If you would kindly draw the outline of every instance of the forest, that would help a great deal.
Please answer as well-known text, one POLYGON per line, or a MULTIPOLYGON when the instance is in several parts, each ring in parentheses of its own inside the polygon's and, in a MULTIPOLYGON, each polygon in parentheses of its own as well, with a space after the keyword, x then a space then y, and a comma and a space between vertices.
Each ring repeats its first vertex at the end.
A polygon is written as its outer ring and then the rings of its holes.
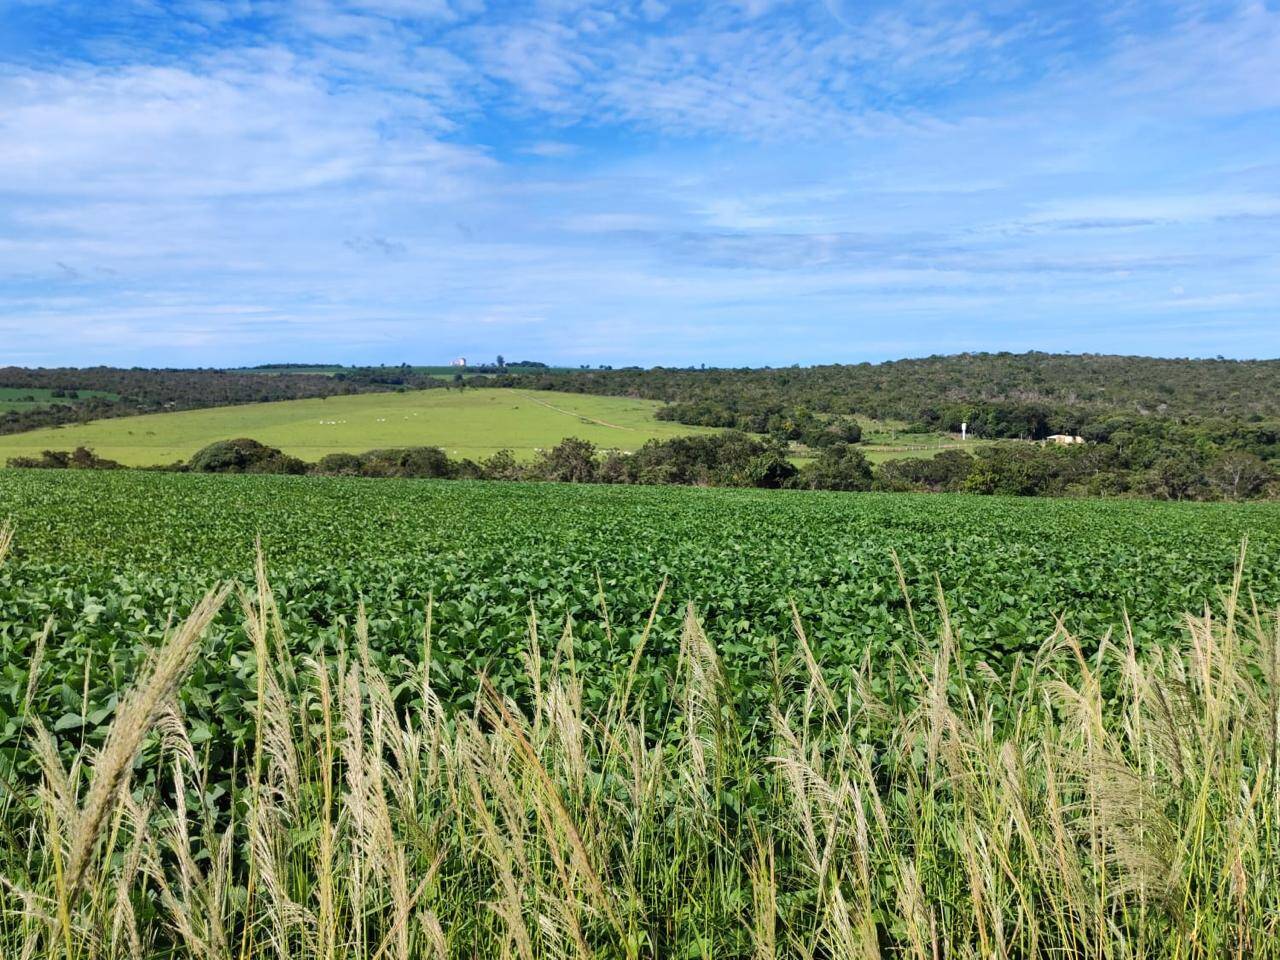
POLYGON ((906 433, 958 432, 965 423, 969 436, 977 439, 1039 441, 1056 434, 1082 437, 1085 443, 1069 451, 1029 444, 954 451, 930 460, 900 460, 877 467, 877 485, 883 489, 965 490, 990 493, 1116 495, 1185 500, 1273 495, 1280 454, 1280 360, 1175 359, 1033 352, 944 356, 870 364, 751 369, 623 369, 502 376, 494 382, 517 387, 631 396, 668 402, 657 416, 688 424, 740 429, 816 450, 856 443, 861 432, 855 418, 899 421, 906 433))
POLYGON ((1175 359, 1089 354, 975 353, 884 362, 804 367, 720 369, 664 368, 509 374, 499 382, 525 387, 641 397, 672 403, 668 416, 683 422, 769 432, 772 425, 802 410, 818 414, 858 414, 877 419, 899 419, 926 429, 957 430, 964 419, 976 436, 1039 439, 1053 433, 1076 433, 1111 416, 1253 420, 1280 417, 1280 360, 1175 359))

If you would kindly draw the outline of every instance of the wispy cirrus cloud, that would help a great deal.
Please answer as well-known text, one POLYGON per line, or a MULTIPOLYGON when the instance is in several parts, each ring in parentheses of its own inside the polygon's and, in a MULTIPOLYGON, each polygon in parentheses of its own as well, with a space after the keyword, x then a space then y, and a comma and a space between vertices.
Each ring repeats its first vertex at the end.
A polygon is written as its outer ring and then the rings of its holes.
POLYGON ((281 359, 424 360, 491 352, 607 362, 788 362, 968 348, 1046 347, 1258 354, 1280 353, 1280 190, 1280 11, 1263 3, 1046 4, 1019 1, 986 9, 950 2, 542 2, 515 6, 465 0, 123 0, 19 0, 0 11, 0 354, 41 362, 229 363, 281 359))

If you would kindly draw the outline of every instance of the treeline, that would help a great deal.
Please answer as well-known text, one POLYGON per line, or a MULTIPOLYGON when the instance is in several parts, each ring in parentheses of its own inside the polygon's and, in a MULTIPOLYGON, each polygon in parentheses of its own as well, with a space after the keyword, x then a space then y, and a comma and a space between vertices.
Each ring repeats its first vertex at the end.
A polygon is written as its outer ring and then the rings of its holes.
MULTIPOLYGON (((199 473, 274 474, 393 478, 530 480, 581 483, 660 484, 776 488, 799 485, 828 489, 870 489, 872 470, 862 453, 849 445, 826 450, 819 464, 799 469, 787 458, 785 447, 735 431, 720 434, 652 440, 633 453, 599 450, 590 442, 570 437, 528 462, 518 461, 508 449, 482 460, 451 459, 440 448, 429 446, 377 449, 361 453, 333 453, 312 464, 249 438, 219 441, 202 448, 187 461, 144 469, 199 473)), ((73 451, 46 451, 39 457, 11 458, 10 467, 62 469, 117 469, 122 466, 80 447, 73 451)))
POLYGON ((1213 418, 1245 422, 1280 417, 1280 360, 1242 361, 1219 359, 1166 359, 1085 354, 1032 353, 938 356, 873 364, 751 369, 638 368, 508 375, 497 383, 527 388, 646 398, 673 404, 663 415, 684 423, 764 432, 807 413, 825 418, 844 415, 904 421, 919 430, 958 430, 960 422, 969 422, 971 435, 989 438, 1041 439, 1055 433, 1075 433, 1113 414, 1158 419, 1213 418))
MULTIPOLYGON (((393 389, 400 384, 379 379, 376 367, 365 371, 352 371, 342 377, 303 373, 279 375, 240 371, 158 369, 97 367, 91 368, 0 368, 0 387, 20 389, 47 389, 66 397, 64 401, 32 409, 0 412, 0 435, 72 423, 140 414, 250 403, 334 396, 393 389), (109 395, 79 395, 83 391, 98 391, 109 395)), ((424 388, 443 385, 437 380, 425 378, 413 385, 424 388)))
POLYGON ((958 492, 1023 496, 1075 496, 1124 497, 1183 501, 1244 500, 1280 497, 1280 475, 1272 465, 1247 451, 1228 451, 1209 454, 1182 449, 1156 458, 1148 467, 1129 467, 1117 449, 1106 445, 1065 447, 1006 443, 982 447, 973 453, 948 449, 929 459, 887 460, 876 469, 875 489, 890 491, 958 492))
MULTIPOLYGON (((528 462, 517 461, 510 450, 502 450, 483 460, 452 459, 440 448, 429 446, 377 449, 361 453, 333 453, 311 464, 248 438, 215 442, 198 451, 188 462, 164 468, 199 473, 267 473, 398 478, 529 480, 580 483, 662 484, 778 488, 792 484, 805 471, 795 468, 780 445, 736 432, 650 441, 632 453, 598 450, 593 443, 570 437, 528 462)), ((869 466, 861 452, 846 446, 846 451, 870 480, 869 466)), ((14 466, 37 466, 31 462, 10 462, 14 466)), ((51 459, 47 466, 64 465, 51 459)))
POLYGON ((766 435, 780 441, 799 444, 816 449, 842 444, 859 443, 862 438, 862 428, 856 420, 846 417, 823 418, 804 408, 789 409, 779 405, 771 405, 751 414, 733 414, 711 405, 696 403, 675 403, 658 408, 655 412, 656 419, 688 424, 731 429, 766 435))
MULTIPOLYGON (((437 447, 413 447, 330 454, 312 464, 250 439, 221 440, 202 449, 188 461, 155 468, 182 472, 272 474, 368 477, 552 481, 576 483, 682 485, 852 491, 963 493, 1024 496, 1091 496, 1189 500, 1242 500, 1280 497, 1280 473, 1257 455, 1241 449, 1216 453, 1181 450, 1157 456, 1139 468, 1119 448, 1109 445, 1060 447, 1052 445, 1002 443, 976 447, 974 451, 946 450, 930 458, 905 458, 873 465, 855 445, 832 443, 801 467, 788 460, 786 446, 731 430, 722 434, 651 440, 635 452, 602 451, 586 441, 570 437, 526 464, 504 449, 484 460, 452 459, 437 447)), ((71 452, 47 451, 40 457, 10 459, 13 467, 72 469, 116 469, 121 465, 81 448, 71 452)))
MULTIPOLYGON (((442 386, 439 376, 441 372, 451 373, 454 382, 483 383, 492 375, 507 373, 524 373, 549 369, 547 363, 527 360, 507 362, 500 355, 495 362, 472 364, 462 367, 422 367, 403 363, 398 365, 360 366, 344 367, 333 372, 332 377, 337 380, 358 383, 400 386, 413 389, 423 389, 442 386)), ((276 365, 275 369, 291 369, 289 365, 276 365)))

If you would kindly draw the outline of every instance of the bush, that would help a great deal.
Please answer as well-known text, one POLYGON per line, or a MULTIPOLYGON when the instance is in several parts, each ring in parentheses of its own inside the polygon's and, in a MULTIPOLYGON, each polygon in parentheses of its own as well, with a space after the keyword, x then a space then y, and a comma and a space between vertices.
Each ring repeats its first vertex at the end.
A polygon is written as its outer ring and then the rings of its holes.
POLYGON ((321 474, 335 476, 357 476, 361 474, 362 462, 359 456, 349 453, 335 453, 326 455, 316 464, 314 472, 321 474))
POLYGON ((888 461, 880 465, 875 484, 878 489, 897 491, 955 492, 963 489, 968 478, 974 467, 975 459, 966 452, 958 450, 945 450, 930 458, 909 458, 888 461))
POLYGON ((871 489, 873 477, 871 465, 861 451, 847 444, 840 444, 824 448, 816 460, 805 466, 793 480, 792 485, 804 489, 848 491, 863 491, 871 489))
POLYGON ((422 447, 393 448, 368 451, 360 456, 362 475, 372 477, 432 478, 448 478, 455 475, 455 466, 439 447, 422 447))
POLYGON ((778 489, 786 485, 797 473, 797 469, 786 456, 775 450, 770 450, 755 457, 750 461, 744 476, 747 486, 768 489, 778 489))
POLYGON ((481 473, 484 479, 499 480, 518 480, 524 475, 524 471, 510 450, 502 449, 480 463, 481 473))
POLYGON ((1202 462, 1194 454, 1183 451, 1171 451, 1154 462, 1141 481, 1141 490, 1147 495, 1158 499, 1177 500, 1198 499, 1203 497, 1209 487, 1202 462))
POLYGON ((305 472, 306 466, 301 460, 286 455, 277 448, 270 447, 250 438, 239 438, 231 440, 219 441, 208 445, 192 456, 189 464, 191 472, 214 473, 280 473, 297 474, 305 472))
POLYGON ((8 462, 9 467, 35 469, 122 469, 122 464, 112 460, 99 457, 87 448, 81 446, 70 452, 46 450, 38 458, 26 457, 11 458, 8 462))
POLYGON ((793 438, 798 440, 806 446, 816 448, 824 448, 838 445, 859 443, 862 438, 861 426, 852 418, 841 418, 826 424, 815 423, 793 438))
POLYGON ((1060 482, 1055 466, 1070 455, 1061 451, 1032 446, 999 445, 982 449, 975 458, 975 465, 964 483, 964 491, 975 493, 1026 496, 1044 495, 1060 491, 1060 482))
POLYGON ((276 457, 265 458, 249 465, 244 472, 251 474, 269 474, 302 475, 308 472, 308 464, 298 458, 282 454, 276 457))
POLYGON ((534 474, 542 479, 562 482, 589 483, 595 481, 597 469, 595 458, 596 450, 594 443, 571 437, 564 440, 549 452, 544 452, 534 466, 534 474))
POLYGON ((715 435, 676 437, 666 441, 649 440, 631 458, 630 473, 635 482, 651 484, 754 486, 754 479, 764 472, 761 464, 755 464, 756 459, 771 451, 779 452, 781 447, 767 444, 742 432, 731 431, 715 435))
POLYGON ((615 450, 609 452, 599 467, 597 473, 597 482, 604 484, 625 484, 635 482, 631 468, 631 457, 615 450))

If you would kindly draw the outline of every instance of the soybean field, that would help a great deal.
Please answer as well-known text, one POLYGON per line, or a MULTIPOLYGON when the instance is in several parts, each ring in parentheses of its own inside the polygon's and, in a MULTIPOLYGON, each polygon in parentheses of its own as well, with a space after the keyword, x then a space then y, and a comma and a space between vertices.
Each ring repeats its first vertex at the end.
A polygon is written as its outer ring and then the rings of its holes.
POLYGON ((988 956, 1275 957, 1280 826, 1276 752, 1280 514, 1274 505, 1223 505, 131 472, 0 470, 0 953, 41 958, 304 958, 710 957, 755 958, 988 956))
MULTIPOLYGON (((662 675, 689 603, 743 684, 761 683, 775 648, 790 649, 793 604, 823 662, 840 670, 870 657, 885 664, 884 683, 892 683, 895 657, 911 656, 911 615, 926 635, 938 629, 940 588, 967 655, 1001 668, 1030 654, 1052 633, 1058 620, 1090 644, 1123 633, 1127 617, 1138 646, 1179 634, 1184 614, 1218 603, 1247 537, 1245 584, 1263 605, 1280 603, 1280 508, 1274 505, 1222 505, 532 484, 0 470, 0 515, 16 527, 13 555, 0 576, 0 644, 9 676, 0 701, 6 737, 12 737, 34 637, 50 616, 54 623, 37 692, 41 709, 59 729, 91 730, 109 716, 112 696, 156 632, 221 578, 250 581, 258 541, 286 622, 301 625, 313 644, 337 642, 364 603, 377 655, 419 659, 429 599, 436 636, 431 656, 450 699, 467 703, 479 672, 514 686, 531 613, 552 636, 571 618, 580 658, 608 670, 624 665, 665 581, 642 671, 662 675), (901 563, 907 594, 899 586, 894 555, 901 563)), ((199 668, 207 678, 191 688, 209 728, 235 724, 250 669, 235 661, 237 613, 229 608, 216 625, 199 668)))

